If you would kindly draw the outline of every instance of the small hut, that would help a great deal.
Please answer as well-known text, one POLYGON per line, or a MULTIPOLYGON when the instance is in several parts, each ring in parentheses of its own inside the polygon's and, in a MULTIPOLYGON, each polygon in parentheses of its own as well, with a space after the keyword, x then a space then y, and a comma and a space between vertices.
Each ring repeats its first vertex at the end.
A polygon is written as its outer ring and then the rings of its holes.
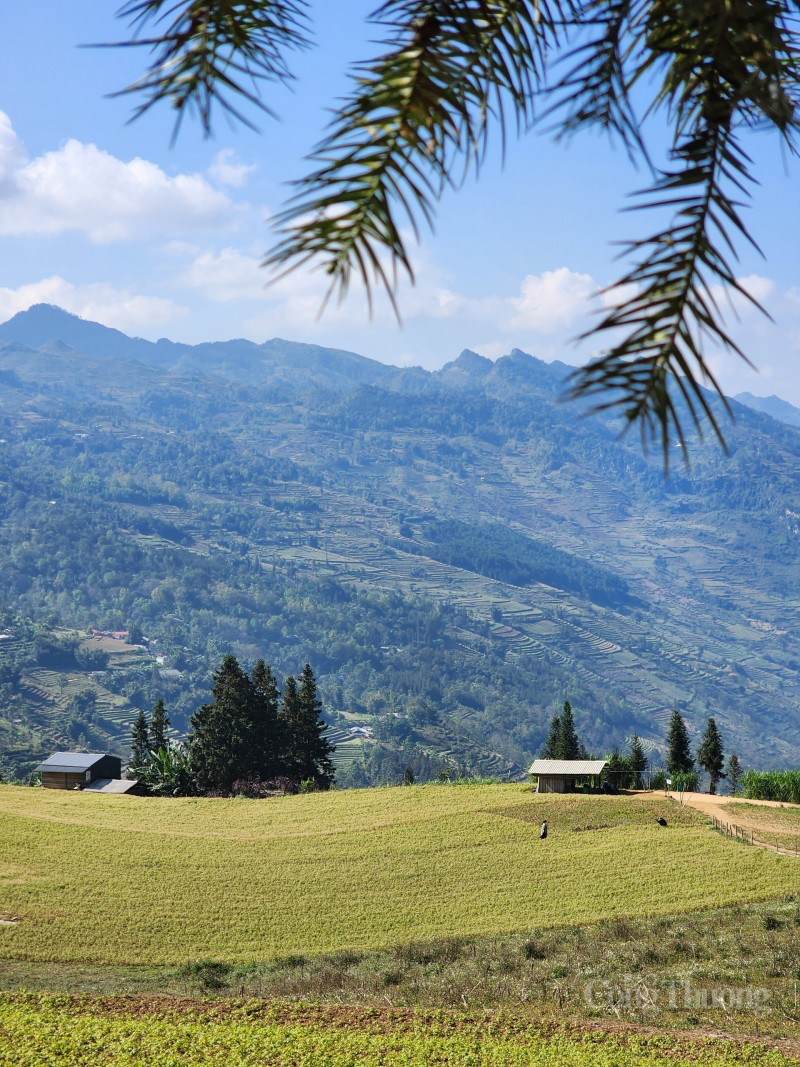
POLYGON ((560 760, 538 759, 532 763, 528 774, 537 777, 536 793, 574 793, 577 780, 588 781, 593 788, 597 785, 607 760, 560 760))
POLYGON ((44 788, 64 789, 84 788, 94 781, 100 779, 121 779, 121 758, 103 753, 56 752, 36 768, 42 775, 42 784, 44 788))

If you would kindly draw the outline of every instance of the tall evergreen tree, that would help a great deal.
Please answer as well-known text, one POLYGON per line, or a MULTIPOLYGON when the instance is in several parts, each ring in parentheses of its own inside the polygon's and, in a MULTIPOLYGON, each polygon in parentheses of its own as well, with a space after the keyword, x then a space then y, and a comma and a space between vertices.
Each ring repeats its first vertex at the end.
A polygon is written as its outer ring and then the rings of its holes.
POLYGON ((556 759, 560 758, 558 754, 560 750, 561 734, 561 717, 557 715, 552 717, 550 724, 549 733, 542 752, 542 758, 549 759, 556 759))
POLYGON ((564 760, 579 760, 581 747, 576 730, 571 705, 569 701, 564 701, 561 718, 559 753, 558 758, 564 760))
POLYGON ((710 716, 697 754, 698 763, 709 774, 709 792, 715 795, 717 785, 720 779, 725 777, 724 770, 724 756, 721 735, 714 718, 710 716))
POLYGON ((153 751, 157 752, 167 747, 167 731, 170 725, 170 721, 167 714, 165 704, 162 698, 159 698, 154 706, 151 718, 150 727, 150 747, 153 751))
POLYGON ((333 784, 335 772, 330 757, 335 747, 324 737, 327 727, 321 716, 322 705, 318 698, 316 682, 310 665, 306 664, 303 671, 299 691, 294 677, 287 678, 284 687, 281 720, 286 730, 291 765, 295 776, 301 781, 312 778, 317 788, 328 789, 333 784))
POLYGON ((131 758, 129 762, 129 769, 134 773, 138 773, 148 766, 150 749, 149 730, 145 710, 140 709, 134 721, 131 736, 131 758))
POLYGON ((285 745, 279 718, 279 706, 280 694, 277 683, 270 666, 266 665, 263 659, 259 659, 251 673, 253 708, 251 761, 249 773, 251 777, 269 779, 285 774, 285 745))
POLYGON ((647 768, 648 761, 643 748, 642 743, 638 735, 634 734, 631 738, 629 748, 629 763, 634 782, 634 788, 639 789, 643 787, 643 776, 647 768))
POLYGON ((689 739, 684 720, 676 708, 672 713, 667 736, 667 769, 671 775, 678 773, 688 773, 694 769, 694 760, 691 755, 689 739))
POLYGON ((742 772, 740 761, 736 753, 731 753, 727 762, 727 777, 730 784, 731 795, 736 796, 742 772))
POLYGON ((201 706, 191 719, 190 749, 192 770, 200 792, 217 791, 229 792, 236 779, 248 776, 252 741, 253 700, 252 683, 234 655, 227 655, 214 675, 211 702, 201 706))

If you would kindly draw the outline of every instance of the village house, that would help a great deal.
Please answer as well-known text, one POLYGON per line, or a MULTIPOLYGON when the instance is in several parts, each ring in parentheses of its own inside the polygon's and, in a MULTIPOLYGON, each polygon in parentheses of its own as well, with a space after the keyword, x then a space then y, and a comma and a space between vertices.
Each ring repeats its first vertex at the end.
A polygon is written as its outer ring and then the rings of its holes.
POLYGON ((42 784, 43 788, 72 790, 76 788, 93 792, 128 793, 143 793, 143 789, 137 781, 122 778, 122 766, 120 758, 109 754, 100 753, 56 752, 35 769, 42 774, 42 784))
POLYGON ((575 792, 577 780, 587 781, 592 788, 599 786, 600 777, 607 761, 603 760, 563 760, 535 759, 527 773, 537 778, 536 793, 566 793, 575 792))

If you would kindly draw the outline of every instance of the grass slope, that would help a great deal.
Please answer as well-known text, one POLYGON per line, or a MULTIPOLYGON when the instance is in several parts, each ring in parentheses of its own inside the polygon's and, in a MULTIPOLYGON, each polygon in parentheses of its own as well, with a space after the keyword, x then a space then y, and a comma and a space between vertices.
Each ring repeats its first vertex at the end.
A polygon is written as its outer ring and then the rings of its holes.
POLYGON ((0 927, 0 956, 9 959, 169 964, 207 957, 232 962, 267 959, 298 952, 315 953, 389 946, 415 940, 494 933, 590 922, 606 918, 657 915, 776 897, 797 888, 798 868, 795 860, 744 847, 709 832, 702 818, 662 798, 538 797, 522 786, 443 787, 431 786, 322 794, 269 801, 143 799, 1 787, 0 796, 0 910, 20 922, 0 927), (537 826, 543 817, 550 821, 551 837, 540 843, 537 826), (660 812, 671 822, 665 831, 654 822, 660 812))

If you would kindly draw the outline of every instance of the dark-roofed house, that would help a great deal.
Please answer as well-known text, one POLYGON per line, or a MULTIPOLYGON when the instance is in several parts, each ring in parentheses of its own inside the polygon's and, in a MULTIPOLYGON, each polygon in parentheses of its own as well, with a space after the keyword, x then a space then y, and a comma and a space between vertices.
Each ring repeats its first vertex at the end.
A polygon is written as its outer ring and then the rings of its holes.
POLYGON ((42 775, 42 784, 44 788, 65 789, 82 788, 99 779, 121 779, 121 758, 112 755, 101 753, 57 752, 36 768, 42 775))
POLYGON ((536 759, 530 767, 529 774, 537 777, 536 793, 574 793, 577 779, 589 780, 591 785, 595 785, 608 761, 602 760, 560 760, 536 759))

